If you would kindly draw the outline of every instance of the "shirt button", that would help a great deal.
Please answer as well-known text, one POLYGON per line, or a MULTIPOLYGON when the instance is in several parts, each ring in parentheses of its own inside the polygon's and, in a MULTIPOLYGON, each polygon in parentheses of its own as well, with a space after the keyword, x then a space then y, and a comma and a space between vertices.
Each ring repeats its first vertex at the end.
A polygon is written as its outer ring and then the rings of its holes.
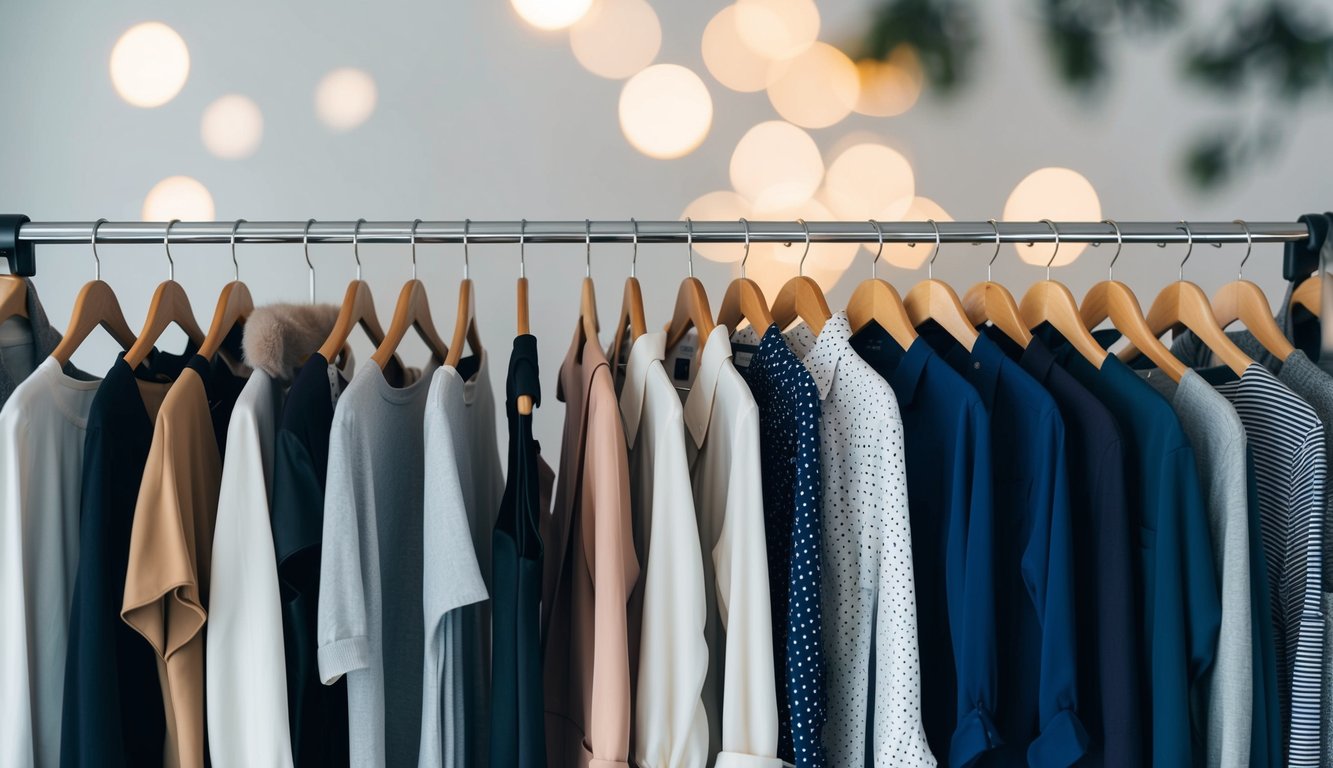
POLYGON ((981 366, 979 362, 974 362, 973 365, 974 369, 980 369, 981 366))

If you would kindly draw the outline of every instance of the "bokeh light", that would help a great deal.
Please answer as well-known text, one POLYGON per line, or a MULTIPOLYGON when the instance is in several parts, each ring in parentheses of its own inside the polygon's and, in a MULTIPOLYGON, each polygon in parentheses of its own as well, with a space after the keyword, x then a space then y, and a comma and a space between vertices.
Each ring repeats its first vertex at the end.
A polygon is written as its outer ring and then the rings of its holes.
MULTIPOLYGON (((921 268, 930 256, 934 243, 919 243, 914 246, 904 243, 886 243, 881 259, 881 264, 885 262, 901 269, 914 270, 921 268)), ((926 221, 945 222, 955 220, 934 200, 921 196, 916 196, 901 217, 901 221, 921 222, 926 221)), ((865 245, 872 253, 878 250, 878 243, 865 245)))
POLYGON ((570 29, 570 44, 575 57, 583 67, 594 74, 611 79, 621 79, 629 77, 651 64, 661 46, 661 25, 655 12, 647 0, 598 0, 595 6, 570 29))
POLYGON ((113 86, 120 97, 131 105, 141 107, 157 107, 169 102, 181 91, 188 77, 190 66, 189 51, 184 41, 176 31, 164 23, 154 21, 137 24, 122 34, 113 47, 110 58, 109 71, 113 86))
POLYGON ((566 28, 576 23, 588 13, 592 4, 592 0, 511 0, 512 6, 522 19, 533 26, 545 30, 557 30, 566 28))
POLYGON ((261 111, 254 101, 242 95, 232 94, 217 99, 204 110, 201 126, 201 138, 208 151, 218 157, 226 159, 237 159, 250 156, 256 151, 262 138, 263 122, 261 111))
POLYGON ((671 64, 658 64, 642 70, 627 81, 622 90, 619 103, 619 117, 622 131, 631 145, 644 154, 658 159, 669 159, 683 156, 697 148, 709 131, 713 114, 712 100, 701 78, 687 67, 671 64))
MULTIPOLYGON (((734 221, 753 216, 749 202, 732 190, 717 190, 703 195, 689 203, 682 214, 681 219, 725 221, 734 221)), ((697 243, 694 248, 698 254, 713 261, 728 262, 739 260, 743 254, 743 247, 721 243, 697 243)))
POLYGON ((880 220, 897 220, 907 211, 912 202, 915 190, 915 181, 912 167, 905 157, 890 147, 875 143, 862 143, 850 147, 839 153, 828 166, 825 182, 826 199, 830 208, 839 218, 859 221, 874 218, 880 220))
POLYGON ((871 59, 863 59, 856 64, 860 87, 855 111, 868 116, 887 117, 900 115, 911 109, 919 99, 924 83, 924 75, 919 58, 914 48, 905 44, 896 47, 886 61, 871 59))
POLYGON ((771 61, 751 49, 741 40, 738 25, 738 11, 736 5, 729 5, 716 14, 705 28, 702 40, 702 54, 706 67, 718 82, 730 89, 741 92, 755 92, 766 88, 771 61))
MULTIPOLYGON (((1049 219, 1056 221, 1098 221, 1102 219, 1100 202, 1094 186, 1082 175, 1072 169, 1061 167, 1046 167, 1033 172, 1017 184, 1005 204, 1003 217, 1004 221, 1034 221, 1049 219)), ((1054 242, 1038 242, 1031 246, 1016 243, 1014 247, 1021 258, 1029 264, 1045 266, 1055 250, 1054 242)), ((1061 242, 1053 266, 1062 266, 1072 263, 1086 248, 1086 243, 1061 242)))
POLYGON ((737 27, 743 43, 753 51, 770 60, 788 59, 800 54, 816 41, 820 26, 819 12, 814 0, 737 0, 737 27))
POLYGON ((758 209, 784 209, 798 206, 812 198, 824 175, 823 159, 814 140, 801 128, 782 121, 767 121, 754 126, 739 141, 730 159, 729 174, 733 188, 758 209))
POLYGON ((858 101, 860 81, 856 65, 838 48, 818 41, 795 57, 785 61, 777 62, 771 67, 767 87, 770 101, 780 116, 797 125, 809 128, 823 128, 835 124, 847 116, 858 101))
POLYGON ((377 101, 377 90, 373 78, 364 71, 353 68, 339 68, 330 72, 321 79, 317 86, 315 96, 316 111, 320 120, 331 129, 341 132, 352 130, 365 122, 374 111, 377 101))
POLYGON ((209 221, 214 219, 215 211, 213 199, 206 187, 196 179, 186 176, 171 176, 157 183, 148 193, 145 199, 142 211, 142 219, 146 221, 168 221, 175 219, 187 221, 209 221))

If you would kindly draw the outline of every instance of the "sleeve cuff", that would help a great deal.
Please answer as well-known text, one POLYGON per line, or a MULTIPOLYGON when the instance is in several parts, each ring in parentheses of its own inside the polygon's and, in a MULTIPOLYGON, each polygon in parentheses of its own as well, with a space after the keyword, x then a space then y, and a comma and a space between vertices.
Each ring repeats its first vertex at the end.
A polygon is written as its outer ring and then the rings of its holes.
POLYGON ((783 768, 784 764, 778 757, 768 757, 732 752, 720 752, 717 757, 714 768, 783 768))
POLYGON ((1074 711, 1066 709, 1059 712, 1044 726, 1041 733, 1028 747, 1028 762, 1030 766, 1045 768, 1065 768, 1072 765, 1085 755, 1089 737, 1074 711))
POLYGON ((321 681, 326 685, 331 685, 348 672, 369 667, 369 647, 368 638, 362 635, 333 641, 320 646, 317 655, 318 664, 321 681))
POLYGON ((1004 744, 988 710, 978 707, 962 715, 951 740, 949 759, 950 768, 969 768, 984 754, 1004 744))

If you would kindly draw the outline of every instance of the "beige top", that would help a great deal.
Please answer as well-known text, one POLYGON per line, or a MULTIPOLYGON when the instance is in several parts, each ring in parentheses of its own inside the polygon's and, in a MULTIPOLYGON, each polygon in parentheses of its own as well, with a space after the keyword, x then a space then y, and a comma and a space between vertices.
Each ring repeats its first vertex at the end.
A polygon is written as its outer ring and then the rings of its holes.
POLYGON ((157 414, 154 433, 137 501, 131 536, 129 562, 121 615, 123 620, 147 639, 157 653, 166 719, 165 765, 169 768, 204 768, 206 745, 204 722, 204 639, 211 543, 220 487, 221 457, 211 417, 208 392, 198 369, 203 359, 196 357, 170 388, 157 414))
POLYGON ((595 338, 581 344, 577 333, 560 371, 557 396, 567 405, 554 513, 543 520, 544 571, 542 612, 546 741, 549 768, 607 768, 627 765, 631 714, 627 616, 627 600, 640 571, 631 539, 629 479, 625 440, 610 367, 595 338))

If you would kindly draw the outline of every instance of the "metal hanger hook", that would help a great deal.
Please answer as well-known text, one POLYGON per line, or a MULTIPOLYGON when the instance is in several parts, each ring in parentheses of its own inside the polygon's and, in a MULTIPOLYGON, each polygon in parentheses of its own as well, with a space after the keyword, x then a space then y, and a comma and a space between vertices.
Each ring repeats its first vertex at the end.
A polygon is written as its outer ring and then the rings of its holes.
POLYGON ((1041 221, 1049 226, 1052 231, 1054 238, 1054 248, 1052 254, 1045 267, 1046 271, 1046 280, 1050 281, 1050 273, 1051 267, 1057 256, 1060 245, 1060 234, 1056 224, 1051 219, 1042 219, 1041 221))
POLYGON ((940 250, 942 238, 938 225, 933 219, 928 220, 934 231, 935 237, 934 247, 927 263, 928 269, 928 279, 933 279, 933 266, 934 262, 937 257, 940 250))
POLYGON ((877 264, 882 255, 884 244, 884 235, 882 227, 878 221, 870 218, 869 223, 875 228, 878 238, 878 247, 871 265, 871 279, 877 279, 877 264))
POLYGON ((1001 239, 997 221, 989 218, 988 223, 993 227, 995 236, 995 249, 987 265, 987 282, 992 282, 992 267, 1000 252, 1001 248, 1001 239))
POLYGON ((238 230, 241 223, 245 223, 246 219, 238 219, 233 225, 231 232, 230 243, 231 256, 234 268, 234 280, 239 281, 239 266, 236 253, 236 239, 238 230))
POLYGON ((520 257, 519 261, 520 269, 520 279, 526 279, 525 268, 525 255, 526 237, 525 233, 526 227, 526 219, 520 219, 520 236, 519 240, 520 248, 520 257))
POLYGON ((693 248, 693 237, 692 218, 686 217, 687 227, 687 242, 688 276, 694 278, 693 257, 694 253, 693 248))
POLYGON ((104 218, 99 218, 93 225, 90 241, 92 249, 92 253, 95 264, 95 280, 100 280, 100 258, 97 251, 97 234, 98 230, 102 224, 107 222, 108 220, 104 218))
POLYGON ((811 243, 811 234, 808 225, 804 219, 797 219, 805 234, 805 248, 798 264, 798 275, 804 277, 804 263, 809 254, 811 243))
POLYGON ((1116 251, 1108 265, 1108 281, 1113 281, 1113 269, 1116 262, 1120 256, 1123 245, 1123 235, 1119 226, 1114 220, 1103 220, 1103 223, 1107 224, 1114 229, 1117 239, 1117 247, 1116 251))
POLYGON ((466 280, 470 279, 470 265, 469 242, 470 219, 465 219, 463 227, 462 238, 464 261, 464 272, 463 279, 466 280))
POLYGON ((750 251, 751 237, 748 219, 742 217, 738 220, 742 223, 744 230, 744 249, 742 258, 739 267, 741 279, 746 277, 746 267, 750 251))
POLYGON ((307 220, 304 230, 303 237, 303 247, 305 260, 308 268, 309 284, 309 301, 313 304, 315 300, 315 272, 313 264, 310 257, 309 248, 309 233, 311 225, 317 221, 313 218, 307 220))
POLYGON ((174 224, 179 222, 179 219, 172 219, 167 224, 165 228, 163 241, 169 266, 169 281, 174 281, 174 260, 170 252, 170 245, 169 241, 171 228, 174 224))
POLYGON ((585 219, 585 277, 590 278, 591 274, 591 223, 590 219, 585 219))
POLYGON ((359 253, 359 231, 362 225, 367 220, 363 219, 358 219, 355 224, 353 234, 353 239, 354 257, 357 269, 356 278, 359 282, 362 278, 362 265, 359 253))
POLYGON ((417 229, 422 220, 418 218, 414 220, 410 230, 410 245, 412 268, 412 280, 417 279, 417 258, 416 245, 417 229))
POLYGON ((1183 269, 1185 264, 1191 256, 1194 242, 1192 232, 1187 221, 1181 220, 1180 225, 1177 229, 1183 229, 1187 236, 1187 251, 1179 265, 1178 270, 1178 281, 1183 281, 1183 269))
POLYGON ((1247 223, 1243 220, 1237 219, 1232 222, 1243 226, 1246 236, 1247 250, 1238 268, 1237 281, 1243 280, 1243 269, 1251 254, 1253 243, 1251 231, 1247 223))
POLYGON ((639 230, 636 218, 631 218, 633 234, 633 245, 631 267, 631 277, 636 279, 637 263, 637 250, 639 242, 639 230))

